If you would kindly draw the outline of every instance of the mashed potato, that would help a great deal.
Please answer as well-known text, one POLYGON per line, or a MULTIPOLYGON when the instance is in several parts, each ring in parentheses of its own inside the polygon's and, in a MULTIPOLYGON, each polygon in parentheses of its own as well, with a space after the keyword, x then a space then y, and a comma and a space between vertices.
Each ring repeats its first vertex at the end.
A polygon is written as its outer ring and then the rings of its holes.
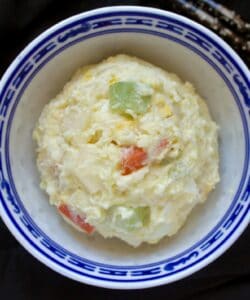
POLYGON ((37 143, 37 163, 41 176, 41 188, 45 190, 49 196, 51 205, 55 205, 64 218, 77 228, 89 234, 95 231, 106 237, 117 237, 134 246, 139 246, 142 242, 157 243, 162 237, 174 235, 184 223, 194 206, 206 200, 208 194, 219 180, 218 163, 217 126, 211 119, 206 105, 190 83, 184 83, 176 76, 137 58, 124 55, 116 55, 98 64, 80 68, 64 88, 44 109, 35 128, 33 136, 37 143))

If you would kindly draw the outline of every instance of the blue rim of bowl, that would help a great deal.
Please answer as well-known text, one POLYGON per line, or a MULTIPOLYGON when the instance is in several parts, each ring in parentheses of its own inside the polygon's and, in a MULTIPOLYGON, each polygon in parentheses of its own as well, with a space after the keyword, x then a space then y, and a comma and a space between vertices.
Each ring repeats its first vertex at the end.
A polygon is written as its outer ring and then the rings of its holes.
MULTIPOLYGON (((246 75, 242 70, 237 61, 211 37, 211 32, 206 33, 195 26, 184 18, 171 13, 167 14, 159 10, 142 8, 139 10, 134 7, 129 9, 125 7, 122 11, 118 8, 110 12, 104 12, 104 9, 95 10, 91 16, 82 15, 76 16, 77 20, 71 18, 66 25, 58 24, 58 29, 47 35, 32 47, 24 57, 22 57, 5 81, 2 87, 0 109, 2 119, 0 124, 1 142, 5 137, 5 160, 8 178, 4 174, 2 166, 3 160, 2 151, 0 156, 1 186, 0 198, 4 214, 3 218, 7 225, 11 223, 14 228, 14 235, 20 235, 40 254, 56 264, 74 273, 103 281, 137 283, 145 281, 152 281, 148 286, 157 285, 156 279, 163 278, 169 278, 174 275, 189 269, 210 257, 230 239, 247 218, 249 211, 250 180, 248 176, 249 160, 249 136, 246 109, 249 114, 249 100, 246 96, 246 90, 249 90, 249 83, 246 75), (68 47, 84 40, 101 35, 123 32, 135 32, 158 36, 171 40, 188 48, 210 64, 223 79, 233 95, 241 116, 245 139, 245 160, 241 181, 229 208, 220 222, 201 240, 181 253, 165 260, 138 266, 119 266, 100 263, 79 257, 65 249, 50 239, 34 222, 26 211, 18 194, 12 177, 9 154, 9 140, 11 125, 15 110, 24 91, 32 79, 48 61, 68 47), (222 69, 230 76, 236 76, 235 82, 238 86, 238 91, 234 88, 222 69), (210 53, 214 51, 217 63, 204 53, 204 49, 210 53), (192 38, 189 43, 183 41, 185 30, 185 38, 189 33, 192 38), (29 234, 21 228, 15 218, 19 218, 29 234), (116 27, 125 22, 127 28, 120 29, 116 27), (13 104, 8 117, 6 117, 9 104, 13 104), (7 127, 5 136, 2 133, 3 127, 7 127), (12 204, 12 212, 8 207, 7 202, 12 204), (30 238, 31 237, 36 240, 40 239, 40 245, 30 238), (161 33, 157 24, 163 27, 161 33), (4 189, 8 196, 2 195, 4 189), (203 42, 197 38, 203 38, 203 42), (21 77, 19 74, 24 70, 21 77), (51 252, 52 256, 45 251, 51 252), (12 86, 16 87, 15 92, 12 86), (205 255, 201 255, 204 250, 205 255), (210 251, 206 251, 211 247, 210 251)), ((106 284, 89 282, 89 283, 104 286, 106 284)), ((84 281, 78 278, 73 279, 84 281)))

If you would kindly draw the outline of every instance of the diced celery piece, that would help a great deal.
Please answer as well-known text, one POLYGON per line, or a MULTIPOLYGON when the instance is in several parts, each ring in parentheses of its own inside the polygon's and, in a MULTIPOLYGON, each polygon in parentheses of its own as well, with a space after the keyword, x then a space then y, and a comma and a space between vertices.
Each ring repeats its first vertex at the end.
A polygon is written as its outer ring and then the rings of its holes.
POLYGON ((129 231, 135 230, 147 225, 149 221, 150 217, 150 208, 148 207, 139 207, 135 208, 122 206, 117 206, 113 211, 113 215, 114 221, 117 226, 126 230, 129 231))
POLYGON ((152 88, 148 85, 143 83, 139 83, 132 81, 121 81, 111 85, 109 89, 110 105, 110 109, 118 113, 124 114, 128 114, 132 116, 136 114, 142 114, 146 112, 150 104, 151 98, 153 92, 152 88))

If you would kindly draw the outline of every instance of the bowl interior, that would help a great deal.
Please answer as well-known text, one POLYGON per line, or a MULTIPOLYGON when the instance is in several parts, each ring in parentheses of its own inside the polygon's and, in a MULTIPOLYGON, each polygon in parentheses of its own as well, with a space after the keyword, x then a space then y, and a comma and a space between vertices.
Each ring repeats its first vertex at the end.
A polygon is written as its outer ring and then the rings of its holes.
POLYGON ((240 181, 244 162, 244 138, 239 109, 233 98, 232 94, 224 81, 211 65, 190 49, 173 41, 157 36, 132 32, 125 32, 101 35, 81 41, 65 49, 49 60, 34 76, 25 89, 16 108, 10 132, 10 139, 9 143, 11 168, 17 192, 25 208, 38 227, 55 242, 73 253, 85 258, 103 263, 118 265, 135 265, 149 263, 169 258, 180 253, 193 245, 209 233, 228 210, 240 181), (210 195, 207 202, 195 208, 180 232, 174 238, 165 238, 156 245, 143 245, 135 249, 116 239, 106 240, 97 234, 89 237, 77 232, 68 225, 59 217, 54 208, 49 205, 47 196, 39 187, 39 176, 36 165, 35 145, 32 140, 32 131, 45 104, 49 102, 63 87, 78 67, 91 63, 97 63, 102 59, 118 53, 124 53, 136 56, 177 74, 185 81, 190 81, 204 98, 208 105, 213 118, 219 126, 220 166, 221 181, 210 195))

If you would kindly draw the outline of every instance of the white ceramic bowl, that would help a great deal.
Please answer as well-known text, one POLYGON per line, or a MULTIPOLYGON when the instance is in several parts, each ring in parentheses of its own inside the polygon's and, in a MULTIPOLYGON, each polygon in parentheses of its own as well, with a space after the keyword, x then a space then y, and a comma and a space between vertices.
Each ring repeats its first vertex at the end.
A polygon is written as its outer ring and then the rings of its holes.
POLYGON ((0 110, 0 178, 1 192, 0 213, 7 226, 20 243, 34 256, 52 269, 68 277, 85 283, 103 287, 128 289, 149 287, 169 283, 187 276, 204 267, 224 252, 237 238, 249 222, 249 196, 250 192, 249 169, 249 71, 234 51, 217 36, 207 29, 188 19, 172 13, 151 8, 122 6, 99 9, 74 16, 54 26, 42 34, 26 47, 14 61, 3 76, 0 88, 1 97, 0 110), (219 136, 220 148, 220 167, 221 181, 206 203, 196 208, 181 231, 171 239, 166 238, 156 245, 152 246, 147 245, 134 249, 115 239, 105 240, 99 236, 87 237, 68 226, 48 203, 47 196, 39 189, 39 177, 35 162, 35 148, 31 135, 35 124, 45 104, 59 92, 77 68, 86 64, 98 62, 102 59, 116 53, 125 53, 137 56, 175 73, 194 84, 198 91, 206 100, 213 117, 220 126, 219 136))

